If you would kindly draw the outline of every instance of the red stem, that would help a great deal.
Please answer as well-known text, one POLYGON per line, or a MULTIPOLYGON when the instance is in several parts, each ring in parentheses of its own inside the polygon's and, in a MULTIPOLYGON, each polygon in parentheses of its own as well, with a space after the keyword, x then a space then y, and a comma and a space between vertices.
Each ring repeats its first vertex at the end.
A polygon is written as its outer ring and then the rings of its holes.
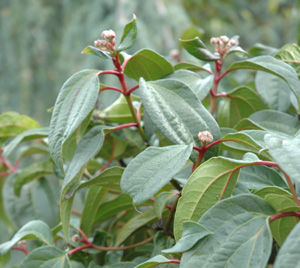
POLYGON ((94 248, 94 245, 90 243, 91 244, 84 245, 77 248, 75 248, 69 251, 69 255, 71 255, 77 252, 87 248, 94 248))
POLYGON ((119 92, 123 94, 123 90, 119 88, 115 87, 108 86, 106 87, 101 88, 99 92, 101 93, 102 91, 109 90, 113 90, 119 92))
POLYGON ((120 125, 106 133, 105 136, 105 137, 111 133, 119 130, 122 129, 135 126, 138 126, 138 123, 125 123, 127 124, 120 125))
POLYGON ((218 82, 227 74, 233 70, 226 70, 226 71, 222 73, 222 74, 218 76, 217 80, 218 82))
POLYGON ((136 85, 132 87, 133 88, 128 89, 126 95, 130 95, 133 91, 139 88, 139 85, 136 85))
POLYGON ((29 255, 29 253, 26 247, 13 247, 14 250, 22 251, 25 255, 29 255))
POLYGON ((110 157, 106 164, 101 168, 99 173, 103 172, 112 162, 114 158, 115 147, 115 143, 113 142, 112 152, 110 157))
POLYGON ((118 76, 122 75, 121 74, 119 71, 107 70, 105 71, 103 71, 99 73, 99 75, 108 74, 112 74, 118 76))
POLYGON ((269 224, 270 223, 280 218, 292 216, 294 216, 298 218, 300 218, 300 212, 281 212, 283 213, 279 213, 274 215, 270 218, 269 224))

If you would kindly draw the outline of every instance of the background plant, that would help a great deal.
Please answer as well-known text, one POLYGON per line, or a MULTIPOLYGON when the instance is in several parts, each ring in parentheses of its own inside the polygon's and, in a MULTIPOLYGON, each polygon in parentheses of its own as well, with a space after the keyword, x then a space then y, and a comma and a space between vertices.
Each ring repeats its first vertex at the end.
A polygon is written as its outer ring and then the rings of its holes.
POLYGON ((299 137, 299 46, 289 43, 272 55, 259 55, 262 51, 256 47, 247 52, 238 45, 238 37, 213 37, 207 47, 198 37, 181 41, 182 47, 198 60, 198 64, 186 62, 177 57, 178 63, 173 64, 151 49, 142 49, 131 55, 124 52, 133 45, 137 35, 136 16, 124 28, 120 38, 111 30, 104 31, 101 38, 81 52, 97 56, 102 60, 111 60, 114 67, 108 70, 85 69, 74 74, 63 85, 55 103, 49 128, 42 128, 31 118, 11 112, 2 114, 0 120, 2 135, 1 165, 2 191, 0 213, 8 231, 13 234, 0 247, 2 265, 16 266, 20 257, 20 267, 31 267, 40 265, 65 267, 153 267, 162 264, 186 267, 264 267, 275 260, 274 267, 286 267, 288 261, 292 267, 297 267, 300 241, 295 234, 299 228, 299 137), (109 91, 120 93, 117 101, 105 109, 96 109, 102 94, 109 91), (103 76, 112 76, 116 81, 113 86, 101 83, 103 76))

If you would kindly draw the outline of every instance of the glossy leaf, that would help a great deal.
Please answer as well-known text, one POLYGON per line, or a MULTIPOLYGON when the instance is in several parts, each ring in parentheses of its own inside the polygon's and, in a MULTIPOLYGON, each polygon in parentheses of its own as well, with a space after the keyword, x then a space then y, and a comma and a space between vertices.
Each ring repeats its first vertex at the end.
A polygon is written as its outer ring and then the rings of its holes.
POLYGON ((73 201, 73 197, 74 190, 77 186, 82 176, 82 172, 89 160, 97 154, 103 144, 104 136, 103 130, 104 126, 95 126, 88 132, 85 135, 80 141, 76 149, 75 154, 67 170, 66 175, 64 179, 60 200, 61 203, 60 214, 64 232, 67 242, 68 240, 70 215, 73 201))
POLYGON ((142 77, 147 81, 160 79, 160 78, 173 72, 174 70, 170 62, 167 61, 164 57, 150 49, 143 49, 134 54, 128 61, 125 67, 124 72, 126 75, 138 81, 142 77))
POLYGON ((300 97, 300 88, 297 73, 292 67, 285 63, 271 56, 258 56, 244 61, 236 62, 231 65, 228 70, 243 69, 251 69, 263 71, 277 76, 284 80, 289 86, 299 101, 300 97))
POLYGON ((282 47, 277 53, 274 57, 278 58, 292 66, 296 71, 299 77, 300 75, 300 47, 296 44, 292 43, 294 44, 287 44, 282 47))
POLYGON ((171 261, 162 255, 159 255, 155 256, 145 262, 142 263, 134 267, 135 268, 151 268, 159 265, 162 264, 172 263, 171 261))
POLYGON ((88 54, 97 56, 103 59, 107 59, 111 58, 110 53, 107 51, 100 50, 99 48, 91 46, 88 46, 84 48, 81 52, 81 54, 88 54))
POLYGON ((299 266, 300 264, 299 256, 300 252, 300 239, 299 235, 300 229, 300 225, 299 222, 296 226, 288 236, 284 243, 280 249, 276 259, 273 267, 276 268, 294 268, 299 266))
POLYGON ((219 59, 221 57, 217 54, 215 54, 208 50, 203 42, 197 37, 196 38, 188 40, 180 40, 181 43, 185 50, 192 55, 197 58, 204 61, 215 61, 219 59))
POLYGON ((121 229, 116 238, 116 240, 115 245, 118 246, 124 242, 134 231, 147 224, 152 222, 157 219, 157 217, 154 208, 145 211, 132 218, 127 222, 125 224, 121 229))
POLYGON ((230 268, 243 267, 255 268, 266 266, 270 256, 272 247, 272 238, 268 224, 268 217, 275 213, 274 209, 270 206, 262 199, 256 196, 248 194, 244 194, 228 198, 218 203, 206 212, 199 221, 199 224, 213 233, 201 239, 191 250, 183 253, 181 261, 182 268, 203 267, 212 267, 221 268, 226 267, 230 268))
POLYGON ((181 238, 177 241, 176 245, 169 249, 165 250, 162 251, 165 253, 179 253, 184 252, 189 250, 200 240, 208 235, 212 234, 211 233, 210 231, 198 223, 191 221, 187 221, 183 222, 183 230, 181 238))
POLYGON ((48 225, 44 223, 45 222, 38 220, 34 220, 36 221, 31 221, 26 224, 13 236, 11 240, 0 245, 0 254, 3 255, 9 251, 18 241, 23 240, 29 239, 38 240, 48 245, 54 245, 54 242, 51 231, 48 225))
POLYGON ((49 143, 50 153, 56 165, 63 171, 62 146, 66 141, 80 125, 90 113, 96 103, 99 89, 99 82, 98 77, 99 71, 95 70, 83 70, 70 77, 65 83, 60 91, 54 107, 50 124, 49 143))
MULTIPOLYGON (((140 81, 140 87, 138 91, 142 100, 145 111, 151 116, 151 120, 156 127, 162 132, 162 134, 172 142, 176 144, 188 144, 193 142, 195 147, 196 146, 200 147, 200 142, 198 136, 198 132, 206 130, 210 131, 216 141, 219 137, 219 128, 215 120, 211 115, 204 107, 197 97, 187 85, 179 81, 170 79, 146 83, 142 78, 140 81)), ((216 145, 205 155, 208 157, 216 154, 217 150, 216 145)), ((198 158, 195 154, 191 157, 198 158)))
POLYGON ((160 147, 149 147, 133 159, 126 168, 121 179, 121 186, 122 192, 127 193, 133 198, 133 204, 139 204, 145 201, 151 197, 170 181, 174 175, 180 171, 186 163, 190 156, 192 149, 192 145, 172 145, 174 146, 160 147))
POLYGON ((235 186, 240 170, 238 168, 247 163, 246 161, 229 159, 221 157, 212 158, 203 163, 193 172, 184 187, 176 209, 174 224, 174 236, 177 241, 181 236, 183 228, 182 223, 189 220, 198 221, 205 212, 222 198, 223 199, 231 195, 235 186))
POLYGON ((129 48, 133 45, 136 38, 137 32, 136 17, 134 14, 133 17, 131 21, 125 25, 120 43, 117 49, 117 51, 121 51, 125 50, 129 48))
POLYGON ((37 248, 31 252, 30 253, 24 260, 21 264, 19 268, 31 268, 36 267, 53 268, 51 267, 60 268, 71 268, 71 265, 69 261, 68 253, 65 251, 52 246, 47 246, 43 247, 37 248))
POLYGON ((218 121, 220 126, 225 127, 234 127, 241 119, 246 118, 257 111, 265 109, 267 107, 264 103, 254 90, 247 87, 242 86, 228 93, 226 98, 222 99, 222 103, 219 110, 218 115, 218 121))
POLYGON ((53 172, 53 165, 52 163, 47 161, 48 162, 36 162, 30 165, 23 169, 22 170, 16 177, 16 179, 14 185, 14 192, 17 197, 19 197, 23 185, 31 181, 40 179, 41 178, 48 174, 52 174, 53 172))
POLYGON ((255 77, 255 84, 257 91, 264 101, 266 103, 270 106, 271 109, 277 110, 285 112, 289 108, 291 104, 290 97, 291 92, 289 86, 280 78, 271 74, 266 73, 261 71, 258 71, 255 77))
POLYGON ((299 164, 300 154, 299 147, 300 149, 300 137, 290 138, 289 139, 281 137, 277 135, 271 134, 267 134, 265 137, 265 141, 269 149, 270 154, 283 170, 295 181, 300 182, 300 168, 299 164))
POLYGON ((193 72, 185 70, 179 70, 165 77, 165 79, 169 78, 178 80, 185 83, 195 94, 201 101, 208 95, 211 88, 213 84, 213 77, 214 76, 210 75, 204 78, 202 78, 197 74, 193 72))

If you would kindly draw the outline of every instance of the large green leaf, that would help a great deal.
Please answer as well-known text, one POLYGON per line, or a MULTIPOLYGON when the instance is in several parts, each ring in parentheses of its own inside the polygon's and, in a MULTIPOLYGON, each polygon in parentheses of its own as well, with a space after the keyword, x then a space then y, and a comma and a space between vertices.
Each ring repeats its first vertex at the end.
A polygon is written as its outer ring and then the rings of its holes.
POLYGON ((181 81, 183 82, 192 89, 195 94, 201 101, 208 95, 211 88, 213 84, 213 75, 210 75, 204 78, 201 78, 197 73, 186 70, 178 70, 165 77, 165 79, 169 78, 181 81))
POLYGON ((125 224, 121 229, 116 238, 115 245, 118 246, 124 242, 134 231, 147 224, 152 222, 157 219, 157 218, 154 207, 143 212, 132 218, 127 222, 125 224))
POLYGON ((38 123, 29 117, 25 115, 21 115, 15 112, 7 112, 0 115, 0 145, 6 140, 11 137, 14 137, 26 130, 35 128, 39 128, 40 126, 38 123))
POLYGON ((14 192, 17 197, 19 197, 23 185, 31 181, 39 179, 43 177, 48 174, 52 174, 54 172, 53 170, 53 166, 52 162, 47 161, 45 162, 35 162, 32 164, 23 169, 22 170, 18 175, 17 173, 16 179, 14 185, 14 192))
POLYGON ((276 57, 289 64, 295 69, 299 77, 300 75, 300 48, 297 44, 293 43, 294 44, 287 44, 282 47, 277 53, 275 56, 276 57))
POLYGON ((218 203, 205 213, 199 221, 200 226, 201 225, 213 233, 203 238, 190 250, 183 253, 181 261, 181 267, 185 268, 204 267, 208 267, 221 268, 226 267, 230 268, 243 267, 255 268, 260 267, 266 267, 272 248, 272 238, 268 224, 268 216, 274 214, 275 210, 262 199, 256 196, 248 194, 244 194, 232 197, 218 203))
POLYGON ((282 79, 277 76, 260 71, 258 71, 255 77, 255 84, 257 91, 264 101, 269 105, 271 109, 277 110, 285 112, 289 108, 291 104, 290 97, 291 94, 289 86, 282 79))
POLYGON ((263 71, 277 76, 284 80, 289 86, 299 101, 300 97, 300 89, 298 77, 296 71, 291 66, 286 63, 271 56, 260 56, 238 62, 234 62, 227 70, 244 69, 251 69, 263 71))
POLYGON ((189 220, 198 221, 205 212, 222 198, 229 197, 232 193, 234 188, 240 171, 239 167, 250 162, 248 162, 219 157, 215 158, 212 158, 200 165, 191 175, 184 187, 176 209, 174 224, 174 236, 177 241, 181 236, 183 228, 183 222, 189 220), (237 169, 234 173, 233 171, 237 169))
POLYGON ((34 220, 36 221, 31 221, 26 224, 15 234, 11 240, 0 245, 0 254, 3 255, 9 251, 18 241, 28 239, 38 240, 49 245, 54 245, 54 242, 51 231, 48 225, 42 221, 38 220, 34 220))
POLYGON ((300 136, 293 138, 289 138, 281 137, 277 135, 273 134, 267 134, 265 137, 265 141, 269 149, 270 154, 283 170, 295 181, 300 182, 300 168, 299 164, 300 154, 300 136))
POLYGON ((300 263, 299 255, 300 253, 300 238, 299 234, 300 230, 300 224, 299 222, 296 226, 288 236, 283 245, 280 249, 276 259, 273 267, 276 268, 294 268, 299 267, 300 263))
POLYGON ((197 37, 193 38, 195 39, 185 40, 180 40, 181 43, 185 50, 195 57, 201 60, 206 61, 215 61, 219 59, 221 57, 217 54, 215 54, 209 51, 206 47, 204 43, 197 37))
POLYGON ((171 180, 173 176, 183 168, 190 156, 192 149, 192 145, 172 145, 174 146, 158 147, 149 147, 133 159, 126 168, 121 179, 121 188, 124 193, 128 193, 133 199, 133 204, 139 204, 145 201, 152 196, 171 180))
POLYGON ((14 138, 4 149, 4 156, 7 157, 8 157, 15 148, 23 141, 41 138, 47 137, 48 136, 49 128, 39 128, 35 129, 30 129, 23 132, 14 138))
POLYGON ((218 114, 218 121, 220 126, 225 127, 232 127, 238 123, 241 119, 246 118, 255 112, 262 110, 266 108, 266 106, 259 96, 258 96, 256 92, 250 88, 242 86, 233 90, 226 95, 229 97, 224 98, 220 107, 218 114))
MULTIPOLYGON (((192 90, 185 84, 177 80, 173 80, 169 79, 151 82, 146 82, 141 78, 139 91, 143 104, 145 110, 153 123, 162 133, 162 134, 172 142, 176 144, 188 144, 193 142, 195 146, 201 147, 198 135, 199 131, 209 130, 213 136, 214 140, 218 140, 220 135, 218 125, 212 116, 204 107, 192 90)), ((218 152, 215 145, 206 156, 214 155, 218 152)), ((192 153, 192 155, 195 159, 198 156, 192 153)))
POLYGON ((19 267, 20 268, 31 268, 35 267, 52 268, 71 268, 71 265, 69 261, 68 253, 65 251, 52 246, 44 246, 46 247, 41 247, 34 250, 26 257, 19 267))
POLYGON ((137 32, 136 17, 134 14, 133 17, 131 21, 125 25, 120 43, 117 49, 117 51, 121 51, 125 50, 129 48, 133 45, 136 38, 137 32))
POLYGON ((62 147, 65 142, 75 131, 90 113, 96 103, 99 89, 99 81, 98 77, 99 71, 95 70, 84 70, 75 74, 68 79, 63 86, 59 94, 55 104, 50 124, 49 143, 50 153, 56 165, 63 171, 62 147))
POLYGON ((75 189, 78 185, 80 179, 81 179, 83 171, 89 160, 95 156, 99 151, 103 143, 104 137, 103 130, 104 126, 95 126, 85 134, 83 138, 80 141, 76 149, 75 154, 67 170, 62 187, 62 190, 60 200, 61 203, 60 214, 64 232, 67 240, 69 239, 69 224, 72 205, 74 195, 73 194, 75 189))
POLYGON ((128 61, 125 67, 124 72, 126 75, 138 81, 142 77, 147 81, 160 79, 164 76, 173 72, 174 70, 170 62, 167 61, 164 57, 157 53, 151 50, 147 49, 143 49, 134 54, 128 61))

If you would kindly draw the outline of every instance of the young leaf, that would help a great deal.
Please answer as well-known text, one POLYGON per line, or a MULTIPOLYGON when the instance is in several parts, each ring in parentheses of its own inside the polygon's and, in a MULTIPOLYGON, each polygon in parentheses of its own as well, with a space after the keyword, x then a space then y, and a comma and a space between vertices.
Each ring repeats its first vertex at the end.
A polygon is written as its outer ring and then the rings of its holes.
POLYGON ((0 245, 0 254, 3 255, 7 253, 18 241, 28 239, 38 240, 49 245, 54 245, 54 242, 51 231, 48 225, 42 221, 38 220, 33 220, 35 221, 31 221, 26 224, 15 234, 11 240, 4 243, 0 245))
POLYGON ((218 157, 219 158, 212 158, 200 165, 192 174, 183 188, 181 197, 179 199, 175 215, 174 224, 174 235, 176 240, 180 239, 182 232, 182 226, 183 222, 189 220, 198 221, 205 212, 222 198, 223 199, 231 195, 236 183, 240 171, 239 167, 240 167, 249 162, 218 157))
POLYGON ((103 59, 107 59, 111 58, 110 53, 109 51, 105 51, 101 50, 98 48, 92 46, 88 46, 86 47, 82 50, 81 54, 88 54, 97 56, 103 59))
POLYGON ((16 177, 16 179, 14 185, 14 192, 17 197, 19 197, 23 185, 31 181, 40 179, 41 178, 48 174, 52 174, 54 172, 53 170, 53 166, 52 162, 47 161, 45 162, 36 162, 30 165, 23 169, 22 170, 16 177))
POLYGON ((24 260, 19 267, 20 268, 25 268, 42 267, 49 268, 53 267, 58 268, 71 268, 71 265, 69 261, 68 253, 65 251, 52 246, 47 246, 43 247, 37 248, 31 252, 30 253, 24 260))
POLYGON ((285 62, 291 65, 296 71, 299 77, 300 75, 300 47, 296 44, 286 44, 279 50, 275 56, 275 57, 280 59, 285 62))
POLYGON ((284 171, 295 181, 300 182, 300 169, 299 165, 300 153, 299 149, 300 147, 300 137, 290 138, 286 138, 273 134, 267 134, 265 137, 265 141, 269 149, 270 154, 284 171))
POLYGON ((160 79, 160 78, 173 72, 174 70, 170 62, 167 61, 164 57, 153 51, 149 49, 144 49, 139 51, 130 58, 125 66, 124 73, 128 76, 138 81, 142 77, 147 81, 160 79))
POLYGON ((36 129, 30 129, 25 131, 21 133, 12 140, 4 149, 4 157, 6 157, 7 158, 18 145, 22 142, 27 140, 31 140, 41 138, 47 137, 49 132, 49 128, 38 128, 36 129))
POLYGON ((99 89, 99 81, 98 77, 99 71, 95 70, 84 70, 75 74, 68 79, 63 86, 59 94, 55 104, 50 124, 49 142, 50 154, 57 166, 63 171, 62 147, 65 142, 90 113, 96 103, 99 89))
POLYGON ((133 198, 133 204, 139 204, 145 201, 151 197, 170 181, 174 175, 180 171, 186 163, 190 156, 192 149, 192 144, 188 145, 176 145, 164 147, 149 147, 133 159, 126 168, 121 179, 121 186, 122 192, 127 193, 133 198))
POLYGON ((231 65, 228 70, 243 69, 251 69, 263 71, 277 76, 284 80, 289 86, 299 101, 300 97, 300 89, 298 77, 296 71, 292 67, 285 63, 271 56, 258 56, 244 61, 236 62, 231 65))
POLYGON ((259 197, 248 194, 244 194, 232 197, 221 201, 215 205, 204 214, 199 221, 200 226, 201 225, 213 233, 203 238, 190 250, 182 254, 181 265, 183 268, 206 267, 212 267, 221 268, 226 267, 230 268, 243 267, 255 268, 266 266, 272 249, 272 238, 268 224, 268 215, 272 215, 275 213, 274 209, 259 197))
POLYGON ((164 250, 161 252, 166 253, 179 253, 187 251, 191 249, 197 242, 211 233, 210 231, 198 223, 191 221, 186 221, 184 222, 183 223, 183 230, 181 238, 180 238, 176 244, 176 245, 169 249, 164 250))
POLYGON ((117 51, 123 51, 129 48, 133 45, 136 38, 137 32, 136 17, 133 13, 133 17, 132 19, 129 23, 125 25, 120 43, 117 49, 117 51))
POLYGON ((215 61, 219 59, 220 57, 219 55, 215 54, 214 54, 208 50, 203 42, 197 37, 196 38, 188 40, 180 40, 181 43, 185 50, 192 55, 197 58, 204 61, 215 61))
POLYGON ((300 238, 299 234, 300 230, 300 223, 298 223, 294 229, 290 233, 280 249, 276 259, 273 267, 276 268, 294 268, 299 266, 300 262, 299 263, 300 245, 300 238))
MULTIPOLYGON (((193 142, 195 146, 201 147, 198 135, 199 131, 209 130, 216 141, 220 135, 218 125, 215 120, 211 115, 204 107, 192 90, 185 84, 177 80, 172 80, 170 79, 151 82, 146 82, 143 78, 140 81, 140 87, 138 91, 142 100, 144 108, 153 123, 162 133, 162 134, 172 142, 176 144, 188 144, 193 142)), ((206 156, 208 157, 216 154, 218 149, 214 146, 206 156)), ((192 155, 193 159, 198 156, 192 155)))
POLYGON ((252 114, 258 111, 266 108, 266 106, 256 92, 250 88, 242 86, 235 89, 228 93, 227 92, 227 97, 223 99, 218 114, 218 121, 220 126, 225 127, 234 127, 241 119, 249 117, 252 114))

